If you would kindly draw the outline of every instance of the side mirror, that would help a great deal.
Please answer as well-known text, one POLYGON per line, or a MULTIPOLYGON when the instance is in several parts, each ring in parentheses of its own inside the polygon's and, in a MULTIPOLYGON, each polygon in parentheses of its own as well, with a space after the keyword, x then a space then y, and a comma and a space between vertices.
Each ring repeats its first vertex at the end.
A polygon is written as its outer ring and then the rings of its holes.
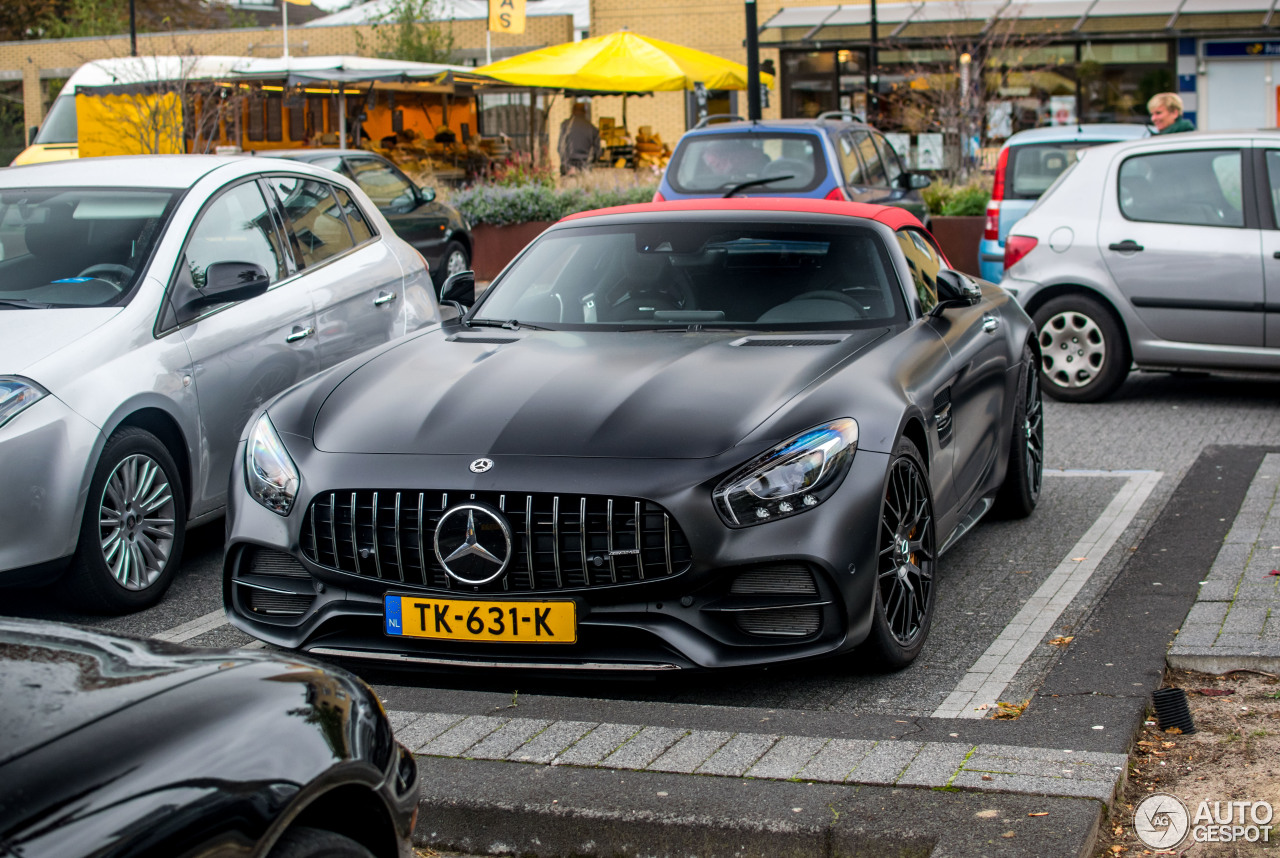
POLYGON ((931 185, 933 181, 932 177, 920 173, 912 172, 908 172, 903 174, 900 180, 902 186, 907 189, 917 190, 922 189, 931 185))
POLYGON ((421 201, 425 203, 434 201, 436 197, 436 190, 433 188, 426 188, 418 187, 418 191, 421 201))
POLYGON ((976 305, 982 298, 981 288, 976 282, 953 270, 943 269, 937 275, 938 303, 931 312, 936 315, 950 307, 964 307, 976 305))
POLYGON ((216 262, 206 268, 204 288, 182 306, 182 315, 189 316, 192 311, 219 304, 243 301, 265 293, 270 285, 270 277, 262 266, 248 262, 216 262))
POLYGON ((456 273, 447 278, 441 288, 440 295, 441 302, 458 306, 463 313, 462 308, 469 308, 475 304, 475 275, 473 269, 456 273))

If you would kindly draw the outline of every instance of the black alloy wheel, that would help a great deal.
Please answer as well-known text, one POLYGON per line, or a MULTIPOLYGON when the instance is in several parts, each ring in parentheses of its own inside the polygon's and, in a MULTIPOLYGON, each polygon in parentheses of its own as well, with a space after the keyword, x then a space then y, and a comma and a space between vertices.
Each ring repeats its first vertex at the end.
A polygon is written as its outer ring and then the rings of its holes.
POLYGON ((872 629, 866 644, 867 656, 879 668, 894 670, 906 667, 917 657, 927 636, 934 607, 934 578, 936 562, 936 540, 931 493, 921 455, 911 440, 903 439, 899 443, 887 477, 880 521, 872 629))
POLYGON ((997 496, 994 511, 996 515, 1005 518, 1026 518, 1035 509, 1042 489, 1044 461, 1044 416, 1039 374, 1036 370, 1036 358, 1032 347, 1029 343, 1024 347, 1019 378, 1018 399, 1015 404, 1012 422, 1008 465, 1004 481, 997 496))
POLYGON ((344 835, 321 829, 305 827, 299 827, 286 831, 270 852, 268 858, 375 858, 366 847, 344 835))

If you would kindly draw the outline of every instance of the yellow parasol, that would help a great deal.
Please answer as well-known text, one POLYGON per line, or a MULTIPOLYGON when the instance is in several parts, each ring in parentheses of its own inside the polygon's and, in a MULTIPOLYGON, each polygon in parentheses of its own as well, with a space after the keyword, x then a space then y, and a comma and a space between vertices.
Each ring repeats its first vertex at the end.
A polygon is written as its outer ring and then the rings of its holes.
MULTIPOLYGON (((609 35, 556 45, 517 55, 477 68, 476 72, 512 85, 616 94, 692 90, 700 83, 708 90, 744 90, 747 84, 747 66, 702 51, 620 30, 609 35)), ((761 82, 771 87, 773 77, 761 72, 761 82)))

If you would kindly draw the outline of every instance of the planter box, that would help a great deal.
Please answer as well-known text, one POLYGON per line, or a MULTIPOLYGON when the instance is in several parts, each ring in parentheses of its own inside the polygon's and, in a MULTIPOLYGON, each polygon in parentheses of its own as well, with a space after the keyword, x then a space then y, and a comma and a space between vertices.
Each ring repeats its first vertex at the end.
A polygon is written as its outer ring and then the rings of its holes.
POLYGON ((931 231, 953 267, 972 276, 980 276, 979 257, 979 246, 984 229, 985 216, 932 216, 931 221, 931 231))
POLYGON ((552 223, 550 222, 535 221, 501 226, 486 224, 475 224, 472 229, 473 248, 472 265, 477 281, 492 281, 518 253, 552 223))

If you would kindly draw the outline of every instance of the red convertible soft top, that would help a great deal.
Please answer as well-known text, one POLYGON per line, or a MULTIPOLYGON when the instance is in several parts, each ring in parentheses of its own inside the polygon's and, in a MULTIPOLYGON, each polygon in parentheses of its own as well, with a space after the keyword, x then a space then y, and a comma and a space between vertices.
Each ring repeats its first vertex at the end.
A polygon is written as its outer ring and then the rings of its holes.
POLYGON ((908 226, 922 227, 920 221, 909 212, 901 208, 863 203, 788 197, 738 197, 732 198, 706 198, 627 205, 578 213, 566 216, 564 221, 609 214, 679 211, 771 211, 842 215, 878 221, 896 229, 908 226))

